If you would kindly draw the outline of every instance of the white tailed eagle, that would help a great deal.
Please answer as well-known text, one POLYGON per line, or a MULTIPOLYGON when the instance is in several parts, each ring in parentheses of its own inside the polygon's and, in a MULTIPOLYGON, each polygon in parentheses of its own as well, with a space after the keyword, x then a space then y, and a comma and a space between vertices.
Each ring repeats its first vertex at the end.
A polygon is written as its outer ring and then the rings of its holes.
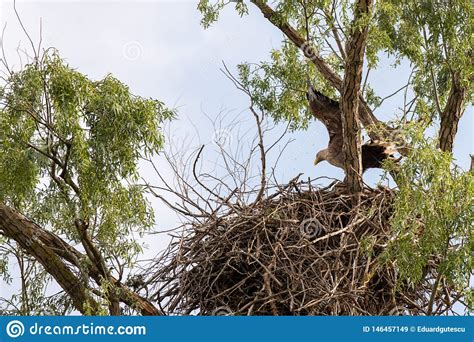
MULTIPOLYGON (((315 159, 314 164, 315 165, 324 160, 337 167, 344 169, 343 141, 341 115, 339 103, 329 98, 310 86, 307 94, 312 114, 326 126, 329 134, 329 140, 328 147, 318 152, 315 159)), ((363 144, 361 148, 362 158, 362 164, 363 172, 370 168, 381 168, 381 163, 388 158, 395 159, 393 155, 396 151, 394 144, 375 140, 363 144)))

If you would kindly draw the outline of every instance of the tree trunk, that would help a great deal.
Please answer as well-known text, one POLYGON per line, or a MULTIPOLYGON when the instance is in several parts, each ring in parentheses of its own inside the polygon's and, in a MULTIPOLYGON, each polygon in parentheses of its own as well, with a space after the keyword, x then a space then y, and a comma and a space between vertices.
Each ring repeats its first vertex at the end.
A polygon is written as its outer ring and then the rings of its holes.
POLYGON ((35 233, 39 227, 34 223, 30 221, 14 210, 0 203, 0 231, 6 236, 16 241, 25 251, 36 259, 44 268, 58 283, 70 297, 76 309, 84 314, 98 314, 99 304, 92 298, 87 287, 83 283, 59 257, 49 248, 40 241, 35 233))
POLYGON ((341 108, 342 121, 343 141, 344 166, 346 173, 346 182, 351 193, 358 193, 363 189, 362 176, 361 139, 360 132, 359 109, 359 93, 361 84, 364 55, 368 32, 368 24, 358 28, 362 19, 370 14, 372 6, 372 0, 359 0, 355 7, 354 20, 352 24, 353 30, 346 47, 345 73, 342 87, 340 104, 341 108))
MULTIPOLYGON (((79 269, 82 261, 86 256, 81 253, 59 237, 42 228, 13 209, 0 203, 0 233, 6 237, 14 240, 30 255, 35 258, 69 295, 76 309, 82 313, 96 313, 100 307, 90 295, 91 289, 86 287, 67 265, 69 264, 79 269), (84 311, 84 305, 87 301, 92 308, 91 312, 84 311)), ((111 276, 110 281, 116 289, 115 294, 121 302, 140 311, 142 315, 161 315, 160 311, 150 302, 119 282, 111 276)), ((99 287, 103 279, 102 272, 94 265, 90 265, 88 275, 99 287)), ((118 303, 113 303, 114 307, 113 313, 119 312, 118 303)))
POLYGON ((462 116, 467 93, 466 88, 462 86, 459 77, 459 73, 452 74, 451 88, 446 105, 441 114, 441 119, 439 135, 439 146, 441 150, 448 152, 452 152, 454 140, 457 132, 459 120, 462 116))

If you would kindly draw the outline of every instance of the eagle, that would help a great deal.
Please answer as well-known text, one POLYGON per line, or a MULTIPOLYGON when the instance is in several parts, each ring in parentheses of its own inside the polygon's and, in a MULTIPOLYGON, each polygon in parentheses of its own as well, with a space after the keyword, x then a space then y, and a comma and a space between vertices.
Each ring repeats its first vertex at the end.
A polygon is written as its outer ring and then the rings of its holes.
MULTIPOLYGON (((343 140, 341 114, 339 103, 331 99, 315 89, 310 84, 307 94, 307 96, 312 114, 327 127, 329 135, 329 140, 328 147, 318 152, 314 161, 314 166, 320 162, 325 160, 334 166, 344 169, 343 140)), ((370 168, 381 168, 382 162, 387 159, 396 160, 393 154, 397 152, 394 144, 377 140, 371 140, 361 146, 362 162, 362 168, 363 172, 370 168)))

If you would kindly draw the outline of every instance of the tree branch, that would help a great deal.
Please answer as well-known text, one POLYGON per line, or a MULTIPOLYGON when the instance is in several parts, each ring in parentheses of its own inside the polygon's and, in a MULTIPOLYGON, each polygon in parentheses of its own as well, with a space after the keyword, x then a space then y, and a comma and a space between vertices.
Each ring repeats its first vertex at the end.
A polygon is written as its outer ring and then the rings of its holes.
MULTIPOLYGON (((324 13, 327 25, 329 26, 333 34, 334 40, 335 40, 341 55, 342 59, 345 60, 346 58, 346 52, 342 41, 340 37, 336 27, 330 13, 328 13, 325 9, 324 13)), ((332 11, 334 14, 334 9, 332 11)))
MULTIPOLYGON (((266 18, 275 26, 283 32, 305 55, 316 67, 317 69, 328 82, 339 91, 341 92, 343 84, 343 80, 331 69, 320 55, 314 46, 300 35, 290 24, 286 22, 263 0, 251 0, 251 3, 258 7, 264 16, 266 18)), ((363 98, 362 94, 358 93, 359 103, 360 119, 364 126, 377 126, 382 127, 384 132, 389 132, 390 128, 377 119, 363 98)), ((376 140, 380 139, 380 135, 374 130, 369 130, 368 133, 371 138, 376 140)))
MULTIPOLYGON (((66 266, 67 271, 71 272, 67 267, 63 261, 67 262, 78 268, 84 267, 80 261, 87 257, 81 253, 58 236, 42 228, 29 220, 14 210, 0 203, 0 230, 3 235, 14 240, 20 244, 25 251, 41 263, 48 273, 53 276, 68 294, 70 294, 55 276, 56 272, 61 273, 66 266), (36 249, 36 245, 32 245, 35 240, 50 258, 46 260, 47 267, 37 256, 36 249), (54 264, 48 261, 55 259, 54 264)), ((136 308, 143 315, 161 315, 161 313, 153 304, 130 289, 112 277, 108 278, 117 289, 116 293, 120 301, 132 308, 136 308)), ((99 286, 103 281, 103 276, 101 271, 94 265, 89 265, 88 274, 99 286)), ((80 279, 73 275, 76 278, 68 284, 74 289, 73 294, 77 295, 80 279)), ((81 307, 84 302, 82 299, 78 301, 81 307)), ((82 312, 80 308, 75 305, 78 310, 82 312)))

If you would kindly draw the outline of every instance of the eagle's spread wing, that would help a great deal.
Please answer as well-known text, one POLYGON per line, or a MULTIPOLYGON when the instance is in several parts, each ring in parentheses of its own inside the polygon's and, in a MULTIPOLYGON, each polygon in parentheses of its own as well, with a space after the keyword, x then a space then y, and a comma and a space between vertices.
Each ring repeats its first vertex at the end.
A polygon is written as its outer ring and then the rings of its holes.
POLYGON ((310 87, 307 94, 311 110, 313 115, 325 125, 327 129, 331 140, 336 135, 342 135, 342 126, 340 114, 339 103, 333 100, 328 97, 317 91, 312 87, 310 87))
POLYGON ((329 136, 328 151, 330 156, 334 159, 335 164, 341 164, 342 168, 342 150, 343 144, 341 115, 339 107, 339 103, 324 95, 310 86, 307 95, 312 114, 326 126, 329 136))

